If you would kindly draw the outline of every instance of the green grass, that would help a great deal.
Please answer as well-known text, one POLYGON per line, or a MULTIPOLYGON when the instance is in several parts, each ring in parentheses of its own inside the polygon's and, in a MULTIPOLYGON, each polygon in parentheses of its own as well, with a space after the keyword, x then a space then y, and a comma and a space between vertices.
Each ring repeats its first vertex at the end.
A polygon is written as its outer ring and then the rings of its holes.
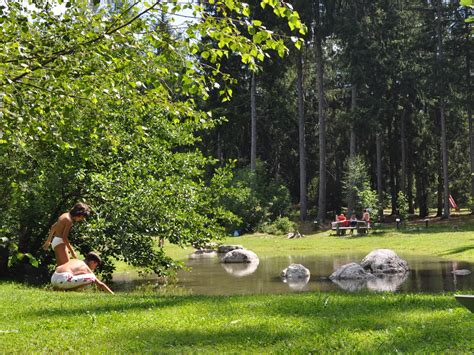
MULTIPOLYGON (((55 353, 59 352, 84 353, 281 353, 301 354, 327 352, 386 353, 406 352, 429 353, 472 353, 474 349, 474 315, 457 303, 451 293, 433 295, 427 294, 349 293, 301 293, 281 295, 221 296, 190 296, 169 290, 154 292, 150 290, 127 294, 109 295, 92 291, 80 292, 56 292, 9 283, 0 283, 0 353, 55 353)), ((449 259, 474 262, 474 233, 471 223, 454 230, 448 225, 433 226, 426 230, 399 231, 388 229, 368 236, 345 238, 330 236, 328 232, 317 233, 301 239, 289 240, 282 236, 252 235, 229 239, 223 242, 242 245, 262 256, 303 255, 329 255, 368 252, 376 248, 390 248, 402 254, 434 255, 449 259)), ((175 258, 184 259, 193 250, 166 246, 168 252, 175 258)), ((120 271, 127 268, 124 264, 120 264, 120 271)))
POLYGON ((162 296, 154 294, 119 294, 114 296, 92 292, 62 293, 5 283, 0 285, 0 352, 34 353, 67 352, 94 353, 140 353, 144 352, 167 353, 261 353, 360 352, 364 353, 433 352, 472 353, 474 349, 474 316, 457 303, 451 295, 363 294, 329 294, 311 293, 287 295, 216 297, 184 296, 162 296))
MULTIPOLYGON (((297 239, 288 239, 284 236, 278 236, 259 234, 228 238, 221 243, 228 244, 239 244, 257 253, 260 257, 271 256, 300 255, 333 255, 350 253, 366 253, 379 248, 388 248, 403 254, 439 256, 448 259, 474 262, 474 224, 467 224, 456 229, 448 225, 431 226, 429 228, 409 226, 403 230, 392 228, 383 229, 363 236, 355 236, 338 237, 333 235, 328 231, 313 234, 297 239)), ((187 255, 195 251, 190 247, 183 249, 173 245, 166 245, 166 250, 169 255, 177 259, 186 259, 187 255)))

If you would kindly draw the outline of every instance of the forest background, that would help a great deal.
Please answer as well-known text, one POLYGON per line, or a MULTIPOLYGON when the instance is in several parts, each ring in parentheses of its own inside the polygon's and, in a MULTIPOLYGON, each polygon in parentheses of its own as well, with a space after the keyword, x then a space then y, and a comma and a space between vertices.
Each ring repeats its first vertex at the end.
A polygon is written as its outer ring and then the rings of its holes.
POLYGON ((106 261, 106 272, 112 270, 115 258, 162 274, 176 265, 156 244, 157 237, 178 245, 199 244, 235 232, 241 233, 288 228, 297 220, 324 223, 342 210, 359 213, 366 207, 382 222, 385 208, 393 215, 426 217, 433 208, 438 216, 450 217, 449 195, 453 196, 460 207, 472 208, 474 192, 474 137, 472 119, 471 58, 472 45, 470 1, 304 1, 214 1, 190 3, 57 1, 65 9, 59 13, 51 1, 0 2, 2 50, 0 56, 1 130, 0 134, 1 224, 0 271, 4 274, 32 274, 32 266, 51 265, 51 255, 40 252, 41 244, 55 218, 79 199, 93 206, 94 216, 71 236, 80 251, 99 250, 106 261))

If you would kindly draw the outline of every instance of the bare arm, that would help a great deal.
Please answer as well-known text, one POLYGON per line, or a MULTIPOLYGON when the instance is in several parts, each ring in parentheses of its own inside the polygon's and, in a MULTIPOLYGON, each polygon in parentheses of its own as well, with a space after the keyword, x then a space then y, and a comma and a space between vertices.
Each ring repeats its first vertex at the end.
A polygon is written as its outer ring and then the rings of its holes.
MULTIPOLYGON (((96 277, 94 282, 102 291, 107 292, 111 294, 115 294, 114 293, 106 284, 102 282, 96 277)), ((86 273, 94 274, 92 270, 85 264, 84 265, 83 271, 86 273)))
POLYGON ((95 282, 98 287, 105 292, 107 292, 111 294, 114 294, 114 292, 104 283, 97 279, 96 280, 95 282))
POLYGON ((50 245, 52 240, 54 228, 54 225, 53 225, 50 230, 47 239, 43 245, 44 246, 42 246, 44 250, 48 250, 48 249, 50 245))
POLYGON ((63 232, 61 236, 66 246, 69 250, 71 253, 72 257, 77 259, 77 256, 75 252, 70 243, 68 238, 70 230, 72 226, 72 223, 68 223, 64 228, 63 232))

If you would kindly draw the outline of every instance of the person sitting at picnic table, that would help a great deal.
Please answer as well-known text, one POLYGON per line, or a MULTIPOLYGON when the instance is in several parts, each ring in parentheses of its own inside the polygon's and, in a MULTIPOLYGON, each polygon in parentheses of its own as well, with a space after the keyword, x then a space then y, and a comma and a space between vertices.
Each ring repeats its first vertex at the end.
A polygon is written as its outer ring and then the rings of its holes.
POLYGON ((349 222, 346 218, 346 217, 342 212, 341 214, 337 216, 337 220, 338 224, 339 224, 343 227, 345 227, 349 226, 349 222))
POLYGON ((367 209, 364 209, 363 213, 362 220, 366 222, 367 227, 371 226, 370 225, 370 215, 367 209))
POLYGON ((352 214, 349 221, 349 225, 352 227, 356 227, 357 225, 357 216, 354 214, 352 214))

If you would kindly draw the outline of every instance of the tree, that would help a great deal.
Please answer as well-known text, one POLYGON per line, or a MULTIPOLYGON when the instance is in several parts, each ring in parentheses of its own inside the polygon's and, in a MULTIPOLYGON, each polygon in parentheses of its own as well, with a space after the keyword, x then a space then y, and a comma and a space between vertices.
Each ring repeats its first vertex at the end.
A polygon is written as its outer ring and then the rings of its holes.
POLYGON ((303 75, 303 58, 300 51, 297 57, 297 96, 298 118, 299 155, 300 189, 300 220, 304 221, 306 219, 307 215, 306 176, 306 160, 305 137, 305 125, 304 102, 303 75))
MULTIPOLYGON (((86 1, 68 2, 63 13, 55 14, 54 3, 35 1, 12 1, 1 8, 2 27, 0 31, 3 46, 0 52, 2 133, 0 139, 0 165, 2 173, 1 236, 8 239, 11 247, 18 243, 19 253, 37 256, 40 245, 56 216, 78 199, 92 204, 95 214, 81 232, 81 240, 74 240, 83 253, 95 248, 108 261, 114 257, 159 273, 175 265, 156 244, 155 237, 163 238, 179 245, 188 245, 198 238, 202 241, 223 235, 226 223, 235 217, 219 204, 230 176, 228 167, 216 168, 214 159, 206 156, 196 148, 200 138, 198 132, 214 128, 217 122, 210 112, 198 110, 196 98, 207 99, 216 88, 222 100, 230 100, 231 92, 226 86, 232 79, 220 69, 219 58, 234 55, 253 68, 269 49, 284 54, 286 49, 283 41, 264 28, 262 23, 248 21, 250 11, 246 4, 232 1, 216 2, 216 16, 202 16, 203 10, 200 5, 182 5, 175 1, 170 3, 154 2, 146 6, 134 4, 111 11, 107 9, 91 9, 86 1), (201 20, 192 22, 186 29, 186 36, 178 36, 160 26, 163 17, 154 15, 179 12, 184 7, 192 8, 201 20), (204 43, 197 40, 206 33, 214 42, 204 43), (236 24, 244 24, 249 37, 242 35, 236 24), (206 67, 195 60, 197 55, 208 60, 206 67)), ((284 4, 266 0, 261 5, 270 7, 280 17, 285 18, 294 29, 303 31, 298 15, 284 4)))
POLYGON ((317 80, 318 106, 319 132, 319 183, 318 206, 318 222, 323 223, 326 218, 326 121, 324 104, 325 106, 324 85, 324 77, 323 50, 322 46, 323 40, 323 34, 321 16, 321 5, 319 0, 315 2, 315 53, 317 80))

